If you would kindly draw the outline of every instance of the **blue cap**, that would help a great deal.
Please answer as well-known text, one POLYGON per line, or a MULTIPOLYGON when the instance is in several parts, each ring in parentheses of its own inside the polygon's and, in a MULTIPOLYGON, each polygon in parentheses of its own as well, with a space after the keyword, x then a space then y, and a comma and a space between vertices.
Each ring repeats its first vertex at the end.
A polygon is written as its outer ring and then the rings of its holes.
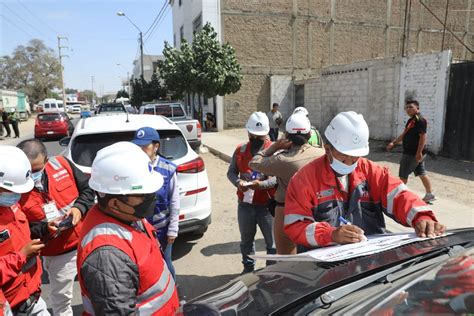
POLYGON ((153 142, 153 141, 158 142, 160 141, 160 137, 157 131, 154 129, 150 127, 144 127, 137 130, 133 139, 132 142, 133 143, 139 146, 144 146, 148 145, 153 142))

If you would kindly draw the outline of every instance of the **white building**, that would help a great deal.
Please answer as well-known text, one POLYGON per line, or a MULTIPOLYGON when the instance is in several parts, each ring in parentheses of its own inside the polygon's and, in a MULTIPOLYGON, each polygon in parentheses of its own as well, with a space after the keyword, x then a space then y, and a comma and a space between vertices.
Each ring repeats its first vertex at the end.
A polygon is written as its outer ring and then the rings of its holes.
MULTIPOLYGON (((194 33, 198 31, 208 22, 211 24, 218 35, 219 40, 222 40, 221 25, 220 1, 212 0, 170 0, 170 5, 172 6, 173 24, 173 41, 174 47, 179 48, 184 38, 190 43, 192 43, 194 33)), ((223 130, 224 126, 223 97, 217 95, 216 100, 216 106, 213 105, 212 99, 204 100, 203 115, 205 117, 206 112, 212 112, 216 117, 217 130, 223 130)))

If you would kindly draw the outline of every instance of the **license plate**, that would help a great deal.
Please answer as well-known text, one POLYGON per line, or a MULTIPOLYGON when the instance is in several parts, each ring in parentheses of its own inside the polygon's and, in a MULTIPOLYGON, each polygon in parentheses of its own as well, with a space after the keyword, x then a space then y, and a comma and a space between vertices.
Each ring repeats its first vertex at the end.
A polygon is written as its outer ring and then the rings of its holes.
POLYGON ((47 134, 54 134, 54 131, 47 131, 47 134))

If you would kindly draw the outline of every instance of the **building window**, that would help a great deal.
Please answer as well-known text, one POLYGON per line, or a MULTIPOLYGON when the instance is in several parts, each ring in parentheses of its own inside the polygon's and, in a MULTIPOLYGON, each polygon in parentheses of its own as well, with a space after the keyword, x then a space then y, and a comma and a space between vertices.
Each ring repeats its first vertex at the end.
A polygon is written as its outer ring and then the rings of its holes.
POLYGON ((202 28, 202 13, 200 13, 193 21, 193 34, 200 31, 202 28))
POLYGON ((176 34, 173 34, 173 46, 176 47, 176 34))
POLYGON ((182 0, 179 0, 179 6, 183 5, 182 4, 182 0))
POLYGON ((184 25, 180 27, 180 43, 182 43, 184 38, 184 25))
POLYGON ((304 84, 300 85, 295 85, 295 105, 294 103, 295 108, 297 107, 304 106, 304 84))

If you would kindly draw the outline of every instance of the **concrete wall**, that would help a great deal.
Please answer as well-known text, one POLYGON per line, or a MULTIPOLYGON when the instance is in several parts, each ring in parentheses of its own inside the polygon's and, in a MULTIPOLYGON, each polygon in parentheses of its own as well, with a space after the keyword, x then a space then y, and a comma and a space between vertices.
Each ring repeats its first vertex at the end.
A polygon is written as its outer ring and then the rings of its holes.
MULTIPOLYGON (((245 80, 249 79, 253 83, 260 82, 267 87, 269 83, 258 79, 277 75, 290 76, 295 80, 302 80, 318 76, 324 67, 393 56, 401 56, 405 10, 405 0, 213 0, 221 4, 222 40, 231 44, 236 50, 238 61, 241 65, 245 80)), ((406 37, 405 52, 411 56, 421 53, 429 53, 440 50, 444 27, 417 1, 413 1, 410 13, 410 29, 406 37)), ((448 26, 471 48, 474 44, 474 31, 472 27, 473 5, 474 0, 450 0, 448 26)), ((245 114, 259 108, 268 108, 271 103, 269 98, 256 98, 245 93, 254 93, 255 88, 240 92, 238 103, 247 108, 245 114), (256 100, 265 103, 253 104, 245 101, 256 100)), ((467 59, 474 58, 452 35, 446 32, 444 44, 445 49, 452 49, 454 58, 467 59)), ((424 0, 430 10, 443 19, 447 1, 424 0)), ((369 73, 357 72, 361 80, 390 77, 392 71, 375 70, 369 73)), ((361 97, 365 96, 347 92, 346 98, 361 97)), ((393 88, 386 88, 389 94, 399 92, 393 88)), ((387 102, 381 96, 377 96, 377 102, 387 102)), ((397 129, 397 124, 391 123, 389 130, 397 129)), ((322 96, 332 102, 334 96, 322 96)), ((365 98, 371 96, 367 91, 365 98)), ((236 95, 231 98, 236 102, 236 95)), ((234 121, 226 118, 226 122, 234 121)), ((379 133, 383 138, 387 135, 379 133)))
POLYGON ((420 104, 420 110, 427 120, 428 124, 428 133, 427 146, 436 153, 440 151, 442 146, 444 133, 446 104, 449 75, 449 67, 451 60, 451 51, 444 51, 443 53, 415 56, 408 58, 403 58, 401 62, 400 87, 398 114, 398 121, 397 132, 402 132, 407 120, 404 109, 406 99, 416 99, 420 104))
POLYGON ((270 110, 273 103, 279 103, 279 110, 282 114, 285 119, 290 116, 293 110, 294 98, 294 88, 292 78, 291 76, 281 76, 275 75, 270 78, 270 84, 271 90, 270 103, 266 111, 270 110))
POLYGON ((402 132, 407 119, 404 109, 406 97, 415 97, 420 103, 420 108, 428 121, 428 148, 437 154, 441 148, 444 132, 445 104, 448 80, 448 72, 451 55, 449 51, 437 54, 419 55, 406 58, 387 58, 336 66, 326 67, 322 69, 320 76, 311 79, 295 82, 295 84, 305 84, 305 106, 309 109, 311 122, 323 132, 332 118, 341 111, 354 111, 363 114, 370 128, 370 138, 384 140, 391 140, 402 132))

